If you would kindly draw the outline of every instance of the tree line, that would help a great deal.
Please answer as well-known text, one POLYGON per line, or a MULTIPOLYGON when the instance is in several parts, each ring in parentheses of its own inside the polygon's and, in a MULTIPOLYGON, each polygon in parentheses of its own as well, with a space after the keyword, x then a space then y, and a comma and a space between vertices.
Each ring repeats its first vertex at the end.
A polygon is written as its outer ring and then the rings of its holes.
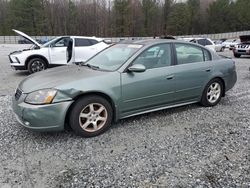
POLYGON ((30 35, 80 35, 110 37, 131 37, 135 36, 139 37, 148 36, 175 35, 230 32, 250 29, 250 0, 219 0, 213 1, 209 4, 203 3, 209 1, 199 0, 188 0, 183 2, 176 0, 0 0, 0 35, 13 35, 11 29, 18 29, 30 35))

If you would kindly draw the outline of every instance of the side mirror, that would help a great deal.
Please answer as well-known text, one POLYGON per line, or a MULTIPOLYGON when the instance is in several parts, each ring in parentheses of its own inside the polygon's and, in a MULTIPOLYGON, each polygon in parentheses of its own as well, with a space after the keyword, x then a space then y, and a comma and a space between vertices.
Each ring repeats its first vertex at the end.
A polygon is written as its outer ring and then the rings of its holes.
POLYGON ((54 47, 54 44, 50 44, 49 47, 52 48, 54 47))
POLYGON ((146 67, 144 65, 140 64, 135 64, 131 66, 128 68, 128 71, 133 72, 139 72, 137 73, 141 72, 145 72, 146 71, 146 67))

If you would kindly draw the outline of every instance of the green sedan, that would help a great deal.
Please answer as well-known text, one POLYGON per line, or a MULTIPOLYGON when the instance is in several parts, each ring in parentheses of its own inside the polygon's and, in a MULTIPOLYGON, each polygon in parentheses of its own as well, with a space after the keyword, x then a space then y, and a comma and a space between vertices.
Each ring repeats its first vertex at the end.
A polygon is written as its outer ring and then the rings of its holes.
POLYGON ((24 126, 30 129, 40 131, 57 131, 62 130, 68 125, 78 134, 85 137, 90 137, 99 135, 109 128, 112 123, 124 118, 154 111, 195 103, 199 103, 205 106, 216 106, 225 94, 230 89, 235 85, 237 78, 235 64, 231 59, 224 59, 220 57, 215 53, 200 45, 173 40, 145 40, 141 41, 127 41, 114 45, 99 53, 85 63, 79 65, 75 65, 60 67, 34 74, 26 78, 19 84, 13 97, 13 102, 12 107, 18 121, 24 126))

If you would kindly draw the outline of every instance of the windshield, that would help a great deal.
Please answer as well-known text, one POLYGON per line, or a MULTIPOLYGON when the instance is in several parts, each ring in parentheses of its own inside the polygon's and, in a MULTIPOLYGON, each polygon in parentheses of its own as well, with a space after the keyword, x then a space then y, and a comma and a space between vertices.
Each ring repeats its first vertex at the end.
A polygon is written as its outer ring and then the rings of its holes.
POLYGON ((55 43, 53 42, 60 38, 62 37, 57 37, 53 39, 52 39, 44 44, 43 43, 43 47, 49 47, 50 44, 55 43))
POLYGON ((112 71, 116 70, 120 67, 134 54, 142 47, 142 45, 132 44, 118 44, 114 45, 101 52, 85 63, 85 65, 89 65, 92 66, 97 67, 104 70, 112 71))

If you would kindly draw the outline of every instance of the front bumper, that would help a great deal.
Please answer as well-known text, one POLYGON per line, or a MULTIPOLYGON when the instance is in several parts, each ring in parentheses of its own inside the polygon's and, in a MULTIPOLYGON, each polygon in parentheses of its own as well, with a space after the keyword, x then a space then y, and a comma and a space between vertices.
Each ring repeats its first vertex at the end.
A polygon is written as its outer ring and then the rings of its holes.
POLYGON ((67 101, 53 104, 45 105, 33 105, 23 102, 24 97, 22 97, 18 100, 16 100, 14 96, 12 99, 12 108, 15 114, 17 121, 24 126, 29 129, 31 129, 37 131, 59 131, 64 130, 64 127, 66 115, 69 108, 73 101, 67 101))
POLYGON ((26 70, 26 69, 25 65, 21 64, 21 63, 17 57, 15 61, 13 61, 14 56, 13 58, 11 55, 11 54, 8 55, 10 63, 12 69, 17 70, 26 70))
POLYGON ((11 68, 15 70, 27 70, 25 66, 19 66, 11 65, 11 68))
POLYGON ((250 55, 250 49, 234 49, 234 54, 246 55, 250 55))

